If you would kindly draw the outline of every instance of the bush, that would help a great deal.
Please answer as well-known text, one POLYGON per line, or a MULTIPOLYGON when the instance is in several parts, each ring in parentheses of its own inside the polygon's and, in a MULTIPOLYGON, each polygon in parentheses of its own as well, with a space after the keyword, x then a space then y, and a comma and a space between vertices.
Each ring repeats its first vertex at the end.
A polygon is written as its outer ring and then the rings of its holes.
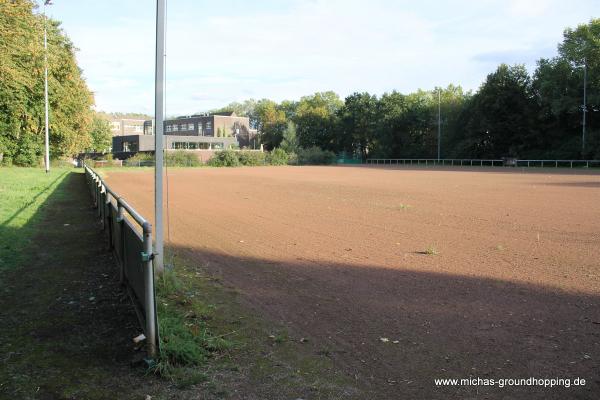
POLYGON ((276 148, 270 152, 268 157, 269 163, 269 164, 274 165, 287 165, 289 158, 288 154, 283 149, 279 148, 276 148))
POLYGON ((238 157, 235 151, 229 150, 221 150, 223 151, 216 152, 211 158, 208 162, 208 165, 215 167, 232 167, 239 166, 240 162, 238 157))
POLYGON ((182 150, 171 152, 166 152, 165 162, 167 166, 174 167, 197 167, 201 165, 197 155, 191 152, 187 152, 182 150))
POLYGON ((56 168, 71 168, 75 165, 72 162, 67 159, 61 159, 63 158, 59 159, 51 160, 50 163, 51 167, 56 168))
POLYGON ((336 155, 332 151, 323 150, 316 146, 305 149, 299 149, 298 154, 298 163, 305 165, 329 165, 335 163, 336 159, 336 155))
POLYGON ((248 166, 252 166, 265 165, 266 161, 265 153, 258 151, 239 151, 237 153, 238 159, 241 165, 248 166))
POLYGON ((288 165, 298 165, 299 163, 299 161, 297 153, 293 152, 292 153, 288 153, 288 165))
POLYGON ((124 165, 131 166, 153 166, 154 164, 154 156, 153 154, 145 153, 136 153, 135 155, 129 158, 124 161, 124 165))

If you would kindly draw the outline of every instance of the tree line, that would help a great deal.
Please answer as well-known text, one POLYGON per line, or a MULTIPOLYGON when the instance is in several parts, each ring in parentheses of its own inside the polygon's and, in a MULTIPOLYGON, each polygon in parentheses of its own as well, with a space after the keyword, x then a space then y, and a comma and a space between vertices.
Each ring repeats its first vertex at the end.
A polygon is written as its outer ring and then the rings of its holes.
MULTIPOLYGON (((43 159, 45 122, 44 118, 44 53, 43 36, 45 22, 43 16, 37 13, 37 6, 32 0, 0 0, 0 159, 1 164, 36 165, 43 159)), ((74 45, 62 30, 58 21, 48 18, 47 23, 49 104, 50 112, 50 152, 52 159, 75 154, 92 146, 93 142, 90 132, 93 116, 93 94, 89 89, 76 62, 74 45)))
POLYGON ((296 101, 283 101, 279 103, 268 99, 235 102, 215 111, 231 111, 250 118, 251 125, 259 130, 261 140, 267 149, 282 147, 290 149, 318 147, 322 149, 361 157, 400 158, 436 158, 438 149, 438 111, 441 116, 441 158, 493 158, 510 157, 548 159, 600 158, 600 19, 593 19, 588 23, 564 31, 563 40, 558 46, 558 55, 551 59, 539 59, 535 72, 531 76, 523 65, 501 65, 488 76, 477 91, 472 92, 455 85, 407 94, 394 91, 378 96, 366 92, 351 94, 343 100, 334 92, 319 92, 296 101), (587 73, 587 128, 584 147, 582 136, 584 69, 587 73))
MULTIPOLYGON (((497 158, 506 156, 549 159, 600 158, 600 19, 592 19, 589 23, 565 30, 555 58, 538 60, 536 71, 530 75, 523 65, 501 65, 489 75, 476 92, 466 91, 456 85, 405 94, 395 91, 378 96, 366 92, 351 94, 342 100, 335 92, 319 92, 295 101, 249 100, 212 111, 232 111, 249 117, 252 126, 260 131, 260 139, 268 150, 282 148, 291 153, 317 149, 359 157, 406 158, 433 158, 437 156, 438 108, 441 116, 441 158, 497 158), (585 146, 582 137, 582 104, 584 68, 587 73, 587 127, 585 146)), ((32 0, 0 0, 0 164, 37 165, 42 159, 44 148, 44 60, 43 33, 45 21, 32 0)), ((94 99, 76 62, 74 45, 62 30, 58 21, 47 19, 50 110, 50 152, 53 159, 74 155, 83 151, 107 151, 110 146, 110 129, 105 115, 93 112, 94 99)))

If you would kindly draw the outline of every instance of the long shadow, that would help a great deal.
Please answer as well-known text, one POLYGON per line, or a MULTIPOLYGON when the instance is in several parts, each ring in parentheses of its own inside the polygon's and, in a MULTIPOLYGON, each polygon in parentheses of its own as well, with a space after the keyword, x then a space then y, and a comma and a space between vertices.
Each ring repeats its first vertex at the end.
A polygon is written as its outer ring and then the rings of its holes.
POLYGON ((351 376, 376 399, 542 399, 596 399, 600 393, 600 298, 598 294, 575 293, 544 286, 483 278, 341 263, 322 263, 301 259, 285 261, 236 256, 187 247, 174 247, 174 251, 193 265, 200 266, 239 291, 244 302, 270 321, 287 326, 293 339, 305 338, 316 354, 332 358, 338 368, 351 376), (488 379, 513 378, 584 378, 587 385, 576 387, 504 386, 436 386, 434 380, 440 378, 470 378, 488 379))
MULTIPOLYGON (((0 227, 0 237, 15 237, 24 232, 36 232, 29 240, 23 262, 3 272, 0 288, 0 398, 62 399, 67 398, 141 398, 155 390, 150 388, 156 381, 142 377, 128 366, 135 353, 129 339, 140 333, 134 311, 126 297, 120 294, 116 265, 106 247, 106 239, 98 227, 83 173, 68 172, 54 188, 43 205, 24 228, 0 227)), ((50 189, 44 188, 37 196, 50 189)))

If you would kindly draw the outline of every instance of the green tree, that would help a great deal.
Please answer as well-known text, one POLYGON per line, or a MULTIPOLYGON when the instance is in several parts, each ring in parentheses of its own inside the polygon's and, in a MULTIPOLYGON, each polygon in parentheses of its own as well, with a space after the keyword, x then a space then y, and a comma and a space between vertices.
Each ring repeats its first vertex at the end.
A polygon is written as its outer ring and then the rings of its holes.
POLYGON ((369 153, 373 148, 376 138, 376 129, 378 117, 377 110, 378 101, 375 95, 364 92, 365 93, 355 93, 346 97, 344 106, 338 112, 340 123, 335 146, 337 151, 343 150, 351 154, 360 154, 363 159, 366 158, 369 153))
POLYGON ((91 150, 94 152, 98 152, 105 153, 109 151, 111 147, 112 143, 112 135, 109 121, 99 115, 94 114, 90 131, 92 139, 91 144, 91 150))
POLYGON ((299 145, 297 136, 296 131, 296 126, 292 121, 288 121, 287 126, 283 134, 283 138, 280 147, 283 150, 288 153, 297 153, 299 145))
MULTIPOLYGON (((43 39, 44 17, 33 12, 37 7, 32 0, 0 0, 0 111, 0 145, 3 156, 4 163, 15 163, 21 165, 34 165, 39 163, 42 157, 44 148, 44 57, 43 39)), ((48 69, 50 117, 50 154, 52 158, 73 155, 89 147, 91 140, 90 129, 92 117, 91 107, 93 103, 93 97, 81 75, 81 71, 76 64, 75 49, 72 43, 60 28, 60 22, 49 19, 47 23, 48 37, 48 69)))
POLYGON ((327 149, 332 150, 336 148, 337 118, 336 113, 342 108, 344 104, 336 93, 330 91, 326 92, 319 92, 312 95, 302 97, 296 106, 295 113, 293 119, 296 125, 298 139, 300 146, 307 148, 313 146, 317 146, 323 149, 327 149))
POLYGON ((580 25, 575 29, 565 29, 563 36, 563 41, 558 45, 559 55, 552 59, 541 59, 535 72, 533 86, 541 109, 540 122, 543 133, 538 144, 541 154, 547 157, 572 158, 579 156, 586 157, 600 157, 600 19, 592 19, 589 23, 580 25), (586 152, 582 155, 581 150, 583 87, 584 63, 587 68, 587 115, 588 137, 586 141, 586 152))
POLYGON ((377 123, 377 133, 375 147, 373 153, 378 157, 384 158, 401 157, 412 157, 408 150, 411 145, 411 139, 406 124, 405 117, 408 107, 406 96, 396 91, 383 94, 377 105, 377 112, 379 116, 377 123))
POLYGON ((279 146, 283 138, 283 133, 287 126, 287 122, 284 111, 280 109, 274 101, 263 99, 258 102, 255 109, 257 122, 257 127, 259 131, 262 144, 265 146, 267 150, 271 150, 279 146))
POLYGON ((465 136, 464 141, 468 144, 463 147, 470 157, 481 158, 497 158, 505 156, 518 156, 527 151, 531 151, 532 138, 536 136, 536 123, 539 110, 533 94, 531 80, 524 66, 520 65, 511 66, 502 63, 494 73, 488 75, 486 80, 478 92, 474 95, 464 112, 468 114, 465 126, 465 136))

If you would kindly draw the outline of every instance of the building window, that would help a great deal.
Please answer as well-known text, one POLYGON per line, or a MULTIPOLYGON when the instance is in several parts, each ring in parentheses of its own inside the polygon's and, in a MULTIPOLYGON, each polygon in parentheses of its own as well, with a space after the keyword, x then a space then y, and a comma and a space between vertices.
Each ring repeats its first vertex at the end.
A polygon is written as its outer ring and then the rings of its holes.
POLYGON ((192 123, 188 123, 187 126, 187 130, 192 131, 194 130, 194 124, 192 123))
POLYGON ((211 132, 212 130, 212 122, 208 121, 207 123, 206 121, 206 130, 207 132, 211 132))
POLYGON ((173 132, 177 132, 179 129, 179 125, 177 124, 173 124, 172 127, 173 132))
POLYGON ((130 150, 130 143, 128 142, 123 142, 122 148, 123 146, 123 152, 129 152, 130 150))
POLYGON ((200 122, 198 122, 198 134, 202 136, 203 134, 202 123, 200 122))
POLYGON ((166 132, 171 132, 172 130, 172 126, 170 125, 166 125, 166 132))

